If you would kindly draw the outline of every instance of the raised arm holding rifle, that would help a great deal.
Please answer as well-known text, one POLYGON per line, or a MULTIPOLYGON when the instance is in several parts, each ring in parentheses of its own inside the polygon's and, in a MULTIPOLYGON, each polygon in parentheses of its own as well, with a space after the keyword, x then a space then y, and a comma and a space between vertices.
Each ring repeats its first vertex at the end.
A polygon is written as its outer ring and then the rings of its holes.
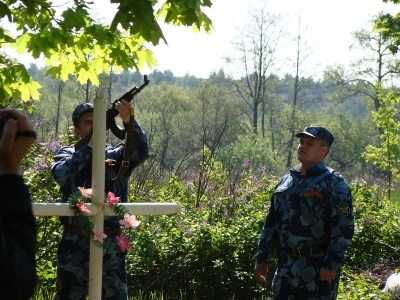
MULTIPOLYGON (((129 128, 127 125, 129 123, 128 119, 130 116, 126 116, 127 119, 123 122, 125 129, 120 128, 114 119, 120 114, 118 108, 124 99, 127 102, 132 102, 134 97, 141 92, 143 88, 147 86, 150 81, 147 79, 147 75, 144 75, 144 83, 140 87, 136 87, 136 86, 127 92, 112 103, 111 108, 108 109, 106 115, 107 122, 106 125, 106 129, 110 129, 115 136, 122 140, 126 138, 126 129, 129 128)), ((75 149, 78 149, 84 145, 89 143, 92 135, 92 132, 86 136, 80 139, 75 145, 75 149)), ((134 117, 134 110, 132 106, 131 116, 134 117)))
MULTIPOLYGON (((108 164, 105 181, 105 193, 111 192, 123 202, 128 202, 128 180, 133 170, 150 156, 146 135, 133 115, 132 99, 149 82, 145 76, 145 84, 138 88, 134 88, 115 101, 107 112, 107 128, 110 128, 117 137, 126 139, 125 143, 121 143, 114 147, 106 144, 105 151, 105 159, 108 164), (125 129, 119 128, 115 121, 116 115, 120 115, 125 129)), ((59 185, 62 193, 61 202, 66 203, 72 193, 76 192, 79 187, 90 188, 92 181, 92 152, 91 137, 93 130, 93 105, 89 103, 84 103, 77 106, 72 115, 72 119, 74 126, 74 134, 81 139, 74 145, 61 148, 53 158, 52 169, 52 175, 59 185)), ((55 299, 66 300, 84 299, 88 291, 89 269, 89 239, 83 234, 74 217, 59 217, 64 227, 63 235, 58 249, 57 280, 56 286, 57 292, 55 299)), ((114 254, 105 254, 103 258, 103 276, 102 299, 110 299, 127 300, 127 282, 125 266, 125 253, 121 252, 114 254)), ((104 232, 108 238, 114 238, 121 233, 118 217, 104 217, 104 232)))

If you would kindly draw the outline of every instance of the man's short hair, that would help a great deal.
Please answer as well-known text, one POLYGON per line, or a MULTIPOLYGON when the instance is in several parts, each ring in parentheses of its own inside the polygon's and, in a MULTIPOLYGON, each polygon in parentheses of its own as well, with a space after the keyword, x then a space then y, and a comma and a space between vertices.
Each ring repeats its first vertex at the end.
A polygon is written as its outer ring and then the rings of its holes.
POLYGON ((94 107, 91 103, 81 103, 83 104, 79 104, 74 110, 72 114, 72 120, 75 128, 78 128, 79 124, 79 119, 81 115, 87 112, 93 111, 94 107))

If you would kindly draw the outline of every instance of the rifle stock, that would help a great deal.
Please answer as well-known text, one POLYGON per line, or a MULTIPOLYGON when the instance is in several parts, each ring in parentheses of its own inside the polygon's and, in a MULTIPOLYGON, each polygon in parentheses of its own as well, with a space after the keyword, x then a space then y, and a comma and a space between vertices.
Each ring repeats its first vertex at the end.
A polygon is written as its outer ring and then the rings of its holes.
MULTIPOLYGON (((117 117, 119 113, 115 107, 115 104, 123 100, 131 102, 136 95, 140 93, 142 89, 148 85, 150 81, 147 79, 147 75, 144 75, 144 83, 138 87, 136 86, 117 99, 112 103, 110 108, 106 111, 106 130, 110 129, 114 135, 118 138, 122 140, 124 139, 126 134, 126 130, 121 128, 116 122, 115 118, 117 117)), ((92 136, 91 134, 81 139, 75 144, 75 150, 77 150, 83 146, 89 143, 92 136)))

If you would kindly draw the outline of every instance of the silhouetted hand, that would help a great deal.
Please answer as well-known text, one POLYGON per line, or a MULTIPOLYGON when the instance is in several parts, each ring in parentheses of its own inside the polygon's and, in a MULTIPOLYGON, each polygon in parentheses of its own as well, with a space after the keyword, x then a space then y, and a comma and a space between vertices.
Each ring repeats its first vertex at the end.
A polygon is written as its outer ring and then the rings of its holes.
POLYGON ((325 281, 329 281, 335 279, 336 275, 336 272, 328 270, 329 269, 321 268, 320 271, 320 280, 325 281))
POLYGON ((255 268, 255 275, 256 279, 260 282, 266 282, 266 278, 268 269, 268 265, 266 264, 257 264, 255 268))
POLYGON ((21 163, 29 149, 34 143, 36 139, 36 134, 33 130, 33 126, 27 116, 17 110, 5 109, 0 110, 0 115, 6 115, 11 118, 5 123, 0 141, 0 175, 7 174, 16 174, 20 175, 21 171, 21 163))

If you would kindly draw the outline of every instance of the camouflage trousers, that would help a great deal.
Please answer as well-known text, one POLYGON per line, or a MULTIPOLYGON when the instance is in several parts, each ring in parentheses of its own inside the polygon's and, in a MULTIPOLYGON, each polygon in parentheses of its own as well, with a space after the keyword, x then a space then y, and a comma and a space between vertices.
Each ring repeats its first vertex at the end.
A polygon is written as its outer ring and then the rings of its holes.
POLYGON ((324 258, 324 254, 317 255, 297 257, 282 250, 279 255, 277 265, 277 269, 274 276, 272 284, 273 299, 278 300, 335 300, 337 295, 340 272, 337 272, 335 279, 330 281, 322 281, 319 279, 320 271, 324 258))
MULTIPOLYGON (((88 293, 89 265, 89 239, 75 234, 70 234, 64 231, 62 239, 58 248, 57 259, 58 259, 57 268, 56 295, 54 300, 85 300, 88 293)), ((127 300, 127 280, 125 264, 125 253, 111 254, 104 254, 103 259, 102 298, 104 300, 127 300)))

